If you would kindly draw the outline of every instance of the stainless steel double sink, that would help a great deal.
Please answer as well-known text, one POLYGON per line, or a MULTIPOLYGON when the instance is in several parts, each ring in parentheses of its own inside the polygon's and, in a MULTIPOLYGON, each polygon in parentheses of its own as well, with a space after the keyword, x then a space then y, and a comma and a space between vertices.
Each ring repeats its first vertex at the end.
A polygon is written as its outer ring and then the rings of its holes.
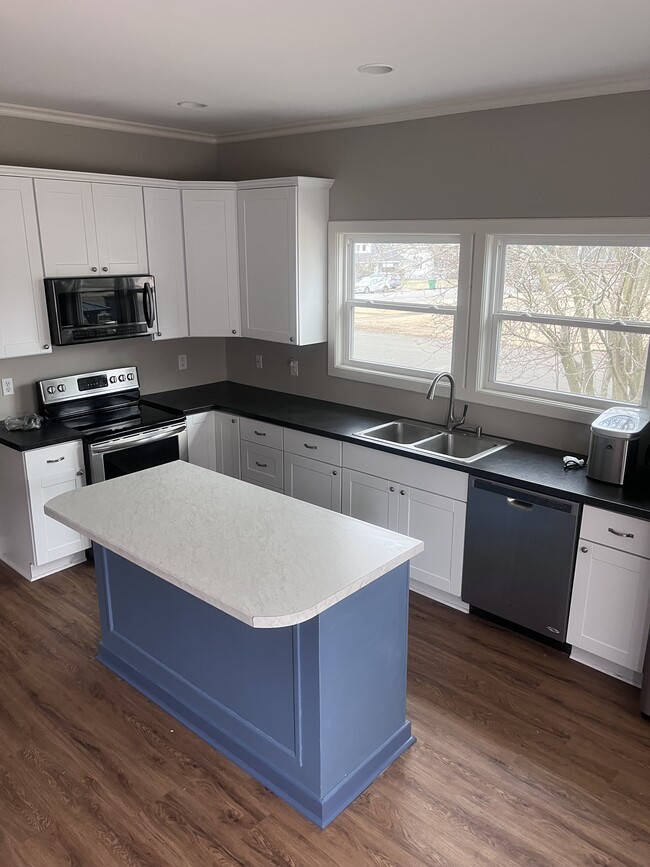
POLYGON ((357 432, 357 436, 376 441, 388 443, 407 452, 424 453, 443 457, 463 463, 469 463, 511 445, 511 441, 454 430, 450 431, 439 427, 420 424, 406 419, 400 419, 357 432))

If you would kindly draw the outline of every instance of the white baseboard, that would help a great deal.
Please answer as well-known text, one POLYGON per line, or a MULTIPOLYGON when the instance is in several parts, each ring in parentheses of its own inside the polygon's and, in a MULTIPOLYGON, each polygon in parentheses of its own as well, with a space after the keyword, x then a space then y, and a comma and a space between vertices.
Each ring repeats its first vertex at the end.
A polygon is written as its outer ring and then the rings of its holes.
POLYGON ((636 672, 618 664, 581 649, 574 646, 571 651, 570 658, 575 661, 588 666, 635 686, 640 687, 642 679, 642 673, 636 672))
POLYGON ((456 596, 447 592, 433 588, 417 580, 410 579, 410 589, 412 591, 460 611, 464 613, 469 613, 469 605, 456 596))
POLYGON ((3 562, 13 570, 30 582, 36 581, 65 569, 83 562, 86 560, 86 552, 82 551, 53 561, 49 563, 39 566, 30 563, 27 567, 18 564, 5 557, 3 558, 3 562))

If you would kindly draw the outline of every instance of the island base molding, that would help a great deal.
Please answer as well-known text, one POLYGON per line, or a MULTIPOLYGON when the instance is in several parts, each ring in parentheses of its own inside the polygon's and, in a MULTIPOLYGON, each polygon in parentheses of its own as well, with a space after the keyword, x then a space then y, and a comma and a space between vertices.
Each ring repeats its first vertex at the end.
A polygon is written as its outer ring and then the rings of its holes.
POLYGON ((321 828, 325 827, 415 741, 406 714, 406 681, 408 597, 408 564, 402 565, 302 624, 272 629, 255 629, 102 547, 94 545, 102 637, 96 658, 321 828))

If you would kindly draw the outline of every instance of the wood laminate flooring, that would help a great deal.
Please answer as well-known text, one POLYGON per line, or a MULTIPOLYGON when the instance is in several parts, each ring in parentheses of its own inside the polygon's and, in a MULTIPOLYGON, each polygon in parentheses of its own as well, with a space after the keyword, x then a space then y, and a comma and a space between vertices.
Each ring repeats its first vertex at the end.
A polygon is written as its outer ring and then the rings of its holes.
POLYGON ((327 829, 322 832, 93 659, 99 636, 93 569, 84 564, 31 585, 0 563, 0 867, 76 867, 245 865, 249 867, 449 867, 527 865, 554 867, 618 865, 650 866, 650 724, 638 714, 639 690, 572 662, 564 655, 504 629, 413 595, 410 622, 409 714, 418 742, 376 781, 327 829))

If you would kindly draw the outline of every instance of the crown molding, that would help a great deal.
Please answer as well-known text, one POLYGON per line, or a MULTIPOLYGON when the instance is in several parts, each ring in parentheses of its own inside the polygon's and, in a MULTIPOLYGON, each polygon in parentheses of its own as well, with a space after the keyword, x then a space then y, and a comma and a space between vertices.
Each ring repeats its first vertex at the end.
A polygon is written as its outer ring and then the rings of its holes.
POLYGON ((409 121, 448 115, 528 105, 650 90, 650 77, 646 77, 609 82, 592 83, 532 92, 514 92, 506 95, 476 99, 442 102, 422 109, 376 115, 360 115, 341 120, 327 120, 311 123, 286 125, 215 135, 216 145, 234 142, 344 129, 409 121))
POLYGON ((120 120, 90 115, 4 103, 0 103, 0 116, 13 117, 37 121, 72 125, 118 132, 212 144, 216 144, 216 136, 211 134, 124 120, 120 120))

